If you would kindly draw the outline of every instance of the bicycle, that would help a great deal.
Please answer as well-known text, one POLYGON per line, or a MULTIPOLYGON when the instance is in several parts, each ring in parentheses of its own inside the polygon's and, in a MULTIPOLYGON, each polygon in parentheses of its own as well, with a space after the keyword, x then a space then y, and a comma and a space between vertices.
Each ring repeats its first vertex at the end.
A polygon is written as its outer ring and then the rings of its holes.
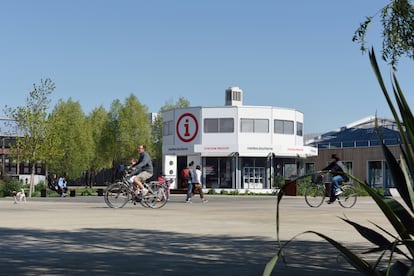
POLYGON ((169 196, 169 192, 170 191, 166 192, 166 186, 163 182, 153 181, 149 183, 143 183, 147 190, 148 188, 148 193, 144 196, 140 193, 136 194, 129 180, 126 172, 123 172, 121 181, 109 185, 105 191, 104 198, 106 204, 111 208, 122 208, 130 201, 135 205, 138 203, 145 207, 155 209, 163 207, 167 202, 167 193, 169 196))
MULTIPOLYGON (((323 180, 327 177, 327 173, 318 173, 313 176, 312 183, 305 189, 305 200, 307 204, 311 207, 316 208, 322 205, 326 197, 330 197, 331 187, 331 183, 323 180)), ((355 204, 357 200, 357 193, 353 186, 349 184, 340 183, 340 187, 339 187, 342 192, 337 198, 338 203, 344 208, 352 208, 355 204)))
MULTIPOLYGON (((161 175, 163 176, 163 180, 161 181, 158 180, 158 185, 162 185, 163 189, 165 190, 165 194, 167 199, 168 200, 170 196, 170 185, 174 183, 174 179, 170 178, 166 178, 166 175, 161 175)), ((153 182, 155 182, 154 180, 153 182)))

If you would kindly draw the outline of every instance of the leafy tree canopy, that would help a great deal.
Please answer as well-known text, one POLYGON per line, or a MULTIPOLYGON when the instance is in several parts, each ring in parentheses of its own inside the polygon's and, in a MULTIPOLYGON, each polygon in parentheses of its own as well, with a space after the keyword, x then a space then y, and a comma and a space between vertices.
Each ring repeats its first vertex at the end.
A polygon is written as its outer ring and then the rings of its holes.
POLYGON ((359 43, 362 52, 366 52, 368 47, 366 38, 367 36, 368 28, 371 24, 373 19, 379 15, 382 26, 382 57, 385 62, 387 62, 395 69, 401 56, 405 55, 411 59, 414 59, 414 8, 412 5, 410 0, 394 0, 372 16, 367 17, 365 21, 361 23, 359 27, 355 32, 352 40, 359 43))

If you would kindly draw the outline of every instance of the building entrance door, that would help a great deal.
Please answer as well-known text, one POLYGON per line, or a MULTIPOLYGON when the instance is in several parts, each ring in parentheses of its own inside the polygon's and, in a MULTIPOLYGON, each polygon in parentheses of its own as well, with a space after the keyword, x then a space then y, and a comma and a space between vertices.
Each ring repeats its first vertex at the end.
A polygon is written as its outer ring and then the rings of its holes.
POLYGON ((227 157, 221 158, 207 157, 205 160, 205 176, 206 188, 211 188, 215 189, 220 188, 227 188, 229 189, 233 187, 234 171, 232 167, 232 159, 227 157))

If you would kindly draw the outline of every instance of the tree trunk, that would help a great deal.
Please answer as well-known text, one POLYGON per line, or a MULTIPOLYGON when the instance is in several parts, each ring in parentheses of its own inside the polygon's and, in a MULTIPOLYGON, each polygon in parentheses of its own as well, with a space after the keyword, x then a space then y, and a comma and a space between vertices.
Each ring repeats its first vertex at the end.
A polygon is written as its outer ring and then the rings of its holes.
POLYGON ((34 179, 35 169, 35 165, 33 162, 31 172, 30 182, 29 197, 30 199, 32 196, 33 191, 34 193, 34 179))

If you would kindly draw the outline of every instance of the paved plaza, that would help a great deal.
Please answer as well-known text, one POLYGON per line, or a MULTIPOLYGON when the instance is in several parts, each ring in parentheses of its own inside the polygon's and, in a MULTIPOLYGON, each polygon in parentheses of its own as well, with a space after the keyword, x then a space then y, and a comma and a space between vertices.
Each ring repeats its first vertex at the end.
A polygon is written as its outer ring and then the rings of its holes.
MULTIPOLYGON (((1 240, 0 275, 262 275, 265 265, 277 251, 276 232, 276 196, 206 196, 210 201, 204 205, 197 197, 192 204, 184 204, 184 195, 172 195, 171 200, 162 209, 150 209, 130 204, 121 209, 112 209, 107 207, 102 197, 32 198, 25 203, 13 204, 13 198, 0 198, 0 213, 1 217, 0 236, 1 240)), ((324 204, 319 208, 309 208, 302 197, 284 197, 281 203, 280 236, 283 242, 307 230, 314 230, 332 237, 361 253, 369 244, 350 226, 339 219, 345 216, 361 224, 371 227, 370 221, 390 229, 382 213, 370 198, 358 198, 357 204, 351 209, 344 209, 337 204, 331 205, 324 204)), ((280 263, 274 275, 360 275, 343 259, 338 257, 337 251, 328 243, 313 234, 301 234, 291 243, 286 252, 287 264, 280 263)))

